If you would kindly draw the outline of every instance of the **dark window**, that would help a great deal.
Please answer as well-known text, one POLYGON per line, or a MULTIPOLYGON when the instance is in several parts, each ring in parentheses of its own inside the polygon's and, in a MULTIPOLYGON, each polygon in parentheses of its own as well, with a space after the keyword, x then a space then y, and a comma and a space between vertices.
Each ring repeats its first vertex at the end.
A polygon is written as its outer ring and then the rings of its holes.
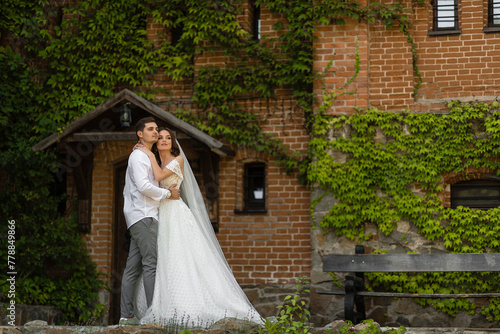
POLYGON ((172 27, 171 30, 171 45, 175 45, 174 46, 178 44, 181 38, 183 33, 184 25, 182 24, 177 24, 177 25, 172 27))
POLYGON ((170 33, 170 44, 175 47, 179 42, 184 32, 185 24, 187 17, 187 10, 181 5, 177 5, 172 8, 174 14, 168 19, 171 21, 171 25, 169 25, 170 33))
POLYGON ((451 207, 454 208, 461 206, 480 209, 485 209, 494 208, 500 206, 500 182, 489 180, 473 180, 469 181, 466 181, 451 185, 451 207))
POLYGON ((253 40, 258 41, 260 40, 261 36, 261 26, 260 11, 260 7, 255 5, 255 2, 253 5, 252 25, 252 30, 253 40))
POLYGON ((50 197, 55 198, 59 201, 58 204, 58 213, 62 216, 67 213, 67 173, 64 169, 60 169, 57 174, 54 175, 54 181, 51 185, 50 190, 50 197))
POLYGON ((249 163, 245 165, 244 180, 244 211, 265 211, 265 163, 249 163))
POLYGON ((433 32, 456 33, 460 33, 459 29, 458 18, 458 0, 433 0, 433 32))
POLYGON ((489 0, 488 3, 488 27, 500 27, 500 0, 489 0))

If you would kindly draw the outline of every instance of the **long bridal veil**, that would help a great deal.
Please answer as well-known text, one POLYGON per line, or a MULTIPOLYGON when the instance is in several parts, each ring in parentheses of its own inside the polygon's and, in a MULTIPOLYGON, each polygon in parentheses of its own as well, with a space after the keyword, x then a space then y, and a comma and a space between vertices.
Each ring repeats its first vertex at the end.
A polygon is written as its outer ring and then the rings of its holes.
MULTIPOLYGON (((184 160, 184 179, 181 185, 181 193, 183 198, 195 217, 196 221, 206 240, 210 243, 213 253, 224 268, 225 267, 230 273, 230 276, 234 278, 215 234, 206 208, 202 194, 188 160, 178 141, 176 141, 180 149, 181 155, 184 160)), ((242 297, 246 297, 244 293, 242 293, 242 297)), ((238 290, 240 290, 239 285, 238 286, 238 290)))

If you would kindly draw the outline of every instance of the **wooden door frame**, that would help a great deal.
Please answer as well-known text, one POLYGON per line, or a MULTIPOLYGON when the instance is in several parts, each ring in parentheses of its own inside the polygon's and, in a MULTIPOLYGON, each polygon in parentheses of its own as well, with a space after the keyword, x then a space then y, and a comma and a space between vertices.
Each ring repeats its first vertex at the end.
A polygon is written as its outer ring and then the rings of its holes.
POLYGON ((110 288, 108 318, 108 324, 117 324, 120 316, 120 293, 121 279, 123 272, 123 268, 117 268, 118 253, 126 250, 117 248, 122 246, 117 244, 117 232, 119 228, 126 230, 126 225, 120 226, 117 224, 125 224, 124 220, 120 223, 119 216, 123 211, 123 205, 117 205, 118 195, 123 198, 122 191, 119 191, 118 187, 120 186, 119 170, 124 169, 126 170, 128 163, 128 156, 113 165, 113 211, 112 234, 112 248, 111 261, 110 284, 110 288))

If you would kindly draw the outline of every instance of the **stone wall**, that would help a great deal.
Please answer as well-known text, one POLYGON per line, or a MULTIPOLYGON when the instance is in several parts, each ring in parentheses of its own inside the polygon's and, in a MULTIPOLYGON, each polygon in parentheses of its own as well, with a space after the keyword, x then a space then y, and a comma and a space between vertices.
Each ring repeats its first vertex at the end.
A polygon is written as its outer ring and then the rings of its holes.
MULTIPOLYGON (((297 292, 296 286, 291 284, 279 285, 281 284, 259 284, 257 285, 243 285, 242 287, 249 300, 255 307, 260 314, 264 317, 278 316, 280 311, 279 306, 283 306, 285 298, 290 295, 295 295, 297 292)), ((302 299, 309 304, 309 295, 307 295, 302 299)))
MULTIPOLYGON (((15 304, 15 313, 14 326, 21 326, 31 321, 37 320, 41 320, 45 321, 50 325, 57 325, 61 324, 62 320, 62 314, 60 310, 55 307, 51 306, 31 305, 23 305, 15 304)), ((0 303, 0 325, 5 326, 11 325, 12 318, 8 317, 9 313, 10 312, 6 312, 7 305, 0 303)))
MULTIPOLYGON (((323 272, 322 259, 324 254, 354 254, 357 242, 337 235, 333 232, 324 233, 319 224, 323 217, 337 201, 330 193, 315 207, 313 224, 317 227, 311 231, 312 262, 311 279, 311 306, 310 310, 313 316, 311 321, 317 326, 322 326, 336 320, 344 319, 344 296, 318 295, 316 290, 343 290, 334 284, 331 274, 323 272)), ((495 328, 499 327, 498 323, 488 321, 481 313, 481 306, 485 304, 486 299, 474 299, 473 301, 477 306, 475 313, 471 315, 465 312, 461 312, 454 317, 438 312, 431 306, 422 307, 412 299, 378 298, 365 298, 366 316, 384 326, 441 327, 495 328)), ((431 241, 420 235, 416 226, 408 221, 399 221, 395 229, 390 235, 386 235, 379 230, 375 224, 367 222, 364 227, 366 234, 372 236, 367 240, 362 242, 367 254, 375 250, 381 250, 391 254, 405 254, 411 252, 422 254, 427 254, 447 252, 442 242, 431 241)), ((464 176, 453 174, 442 175, 444 190, 442 194, 445 205, 449 204, 449 182, 459 182, 464 176)), ((330 133, 331 140, 340 137, 348 137, 350 133, 348 126, 330 133)), ((349 157, 341 152, 329 152, 339 162, 346 162, 349 157)), ((469 178, 478 178, 490 171, 482 170, 469 170, 469 178)), ((343 285, 346 273, 335 273, 338 281, 343 285)), ((415 195, 422 195, 422 189, 415 185, 411 188, 415 195)), ((317 187, 313 192, 312 197, 317 198, 323 191, 317 187)), ((379 135, 375 140, 384 140, 379 135)))
MULTIPOLYGON (((499 328, 498 323, 488 321, 481 313, 481 307, 486 300, 477 298, 472 300, 477 306, 475 313, 470 315, 465 312, 460 312, 454 317, 438 312, 431 306, 419 306, 414 299, 400 299, 376 297, 377 298, 365 298, 366 316, 384 326, 429 327, 499 328)), ((344 296, 321 295, 317 294, 316 290, 341 290, 334 284, 331 275, 322 271, 322 255, 328 253, 353 254, 356 243, 343 237, 332 234, 324 234, 319 229, 312 232, 312 247, 313 247, 310 310, 313 315, 311 322, 318 326, 323 326, 335 320, 344 319, 344 296)), ((423 238, 419 235, 416 227, 408 222, 400 222, 397 228, 387 237, 370 224, 366 225, 367 232, 374 233, 373 237, 364 244, 366 254, 375 249, 381 249, 393 254, 412 252, 423 253, 429 253, 444 252, 443 247, 423 238)), ((346 273, 336 275, 339 282, 343 284, 346 273)))

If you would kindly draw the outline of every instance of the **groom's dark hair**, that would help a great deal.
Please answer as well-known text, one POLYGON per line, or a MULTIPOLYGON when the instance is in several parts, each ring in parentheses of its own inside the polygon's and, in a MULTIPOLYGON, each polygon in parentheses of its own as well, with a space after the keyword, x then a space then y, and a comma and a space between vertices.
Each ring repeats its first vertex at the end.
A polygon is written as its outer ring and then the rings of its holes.
MULTIPOLYGON (((143 132, 145 127, 146 122, 147 123, 151 123, 152 122, 156 123, 156 120, 152 117, 146 117, 139 120, 136 125, 136 136, 138 131, 139 131, 143 132)), ((137 136, 139 141, 140 138, 137 136)))

